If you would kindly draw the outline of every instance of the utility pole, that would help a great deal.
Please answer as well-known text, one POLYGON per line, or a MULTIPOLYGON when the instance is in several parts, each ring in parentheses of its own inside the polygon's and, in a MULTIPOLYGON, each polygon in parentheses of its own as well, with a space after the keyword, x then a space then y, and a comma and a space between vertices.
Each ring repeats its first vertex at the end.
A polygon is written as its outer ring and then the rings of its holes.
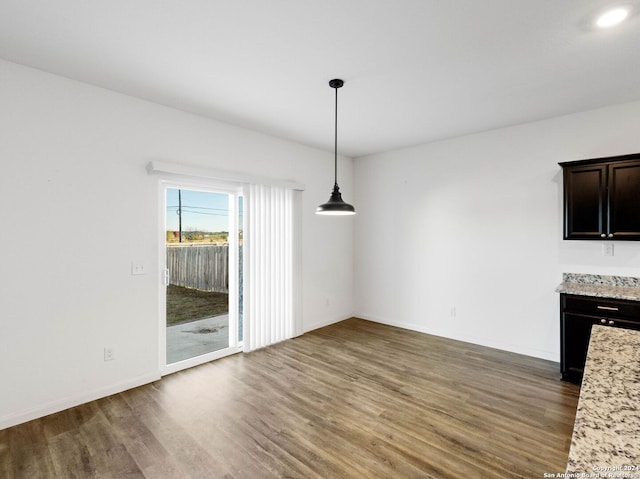
POLYGON ((179 224, 179 243, 182 243, 182 208, 181 195, 181 191, 179 188, 178 192, 178 196, 179 204, 178 208, 179 224))

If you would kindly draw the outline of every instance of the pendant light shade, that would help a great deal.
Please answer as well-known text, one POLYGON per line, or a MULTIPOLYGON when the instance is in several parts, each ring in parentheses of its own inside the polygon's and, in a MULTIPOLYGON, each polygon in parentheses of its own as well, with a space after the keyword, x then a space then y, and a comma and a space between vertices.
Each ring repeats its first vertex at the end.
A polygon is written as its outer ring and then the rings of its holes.
POLYGON ((343 201, 337 181, 337 102, 338 88, 342 87, 344 83, 343 80, 337 79, 329 81, 329 86, 335 89, 335 113, 334 136, 334 186, 329 200, 325 203, 317 207, 316 214, 325 215, 354 215, 356 212, 353 206, 343 201))
POLYGON ((316 214, 327 215, 355 215, 355 208, 351 205, 343 201, 337 182, 334 187, 329 200, 325 203, 317 207, 316 214))

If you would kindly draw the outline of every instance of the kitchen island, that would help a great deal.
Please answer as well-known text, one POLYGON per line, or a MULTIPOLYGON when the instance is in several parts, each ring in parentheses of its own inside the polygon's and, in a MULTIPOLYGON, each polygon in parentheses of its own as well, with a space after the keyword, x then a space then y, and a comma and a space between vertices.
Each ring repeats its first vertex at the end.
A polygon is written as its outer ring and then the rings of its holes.
POLYGON ((597 477, 640 478, 640 331, 594 325, 591 332, 591 336, 566 472, 570 474, 584 474, 569 477, 597 477))

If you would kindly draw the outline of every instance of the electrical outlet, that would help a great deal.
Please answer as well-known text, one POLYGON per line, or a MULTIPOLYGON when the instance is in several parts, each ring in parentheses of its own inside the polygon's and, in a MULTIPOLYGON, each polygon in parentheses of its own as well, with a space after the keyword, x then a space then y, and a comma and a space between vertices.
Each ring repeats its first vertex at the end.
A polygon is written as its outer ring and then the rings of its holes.
POLYGON ((112 346, 105 346, 104 349, 104 361, 111 361, 115 359, 115 348, 112 346))
POLYGON ((602 247, 602 252, 603 256, 614 256, 614 245, 612 244, 603 244, 602 247))
POLYGON ((451 317, 456 317, 456 307, 454 306, 455 307, 451 307, 450 312, 451 317))

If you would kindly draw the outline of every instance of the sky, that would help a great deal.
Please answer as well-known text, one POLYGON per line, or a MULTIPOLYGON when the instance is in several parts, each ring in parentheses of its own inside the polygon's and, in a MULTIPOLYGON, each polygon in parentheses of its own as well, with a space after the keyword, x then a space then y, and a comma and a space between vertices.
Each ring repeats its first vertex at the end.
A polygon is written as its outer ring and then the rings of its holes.
POLYGON ((182 209, 182 231, 194 231, 194 230, 211 232, 228 231, 228 195, 218 193, 168 188, 166 199, 166 228, 170 231, 179 231, 179 203, 178 192, 181 191, 182 209))

